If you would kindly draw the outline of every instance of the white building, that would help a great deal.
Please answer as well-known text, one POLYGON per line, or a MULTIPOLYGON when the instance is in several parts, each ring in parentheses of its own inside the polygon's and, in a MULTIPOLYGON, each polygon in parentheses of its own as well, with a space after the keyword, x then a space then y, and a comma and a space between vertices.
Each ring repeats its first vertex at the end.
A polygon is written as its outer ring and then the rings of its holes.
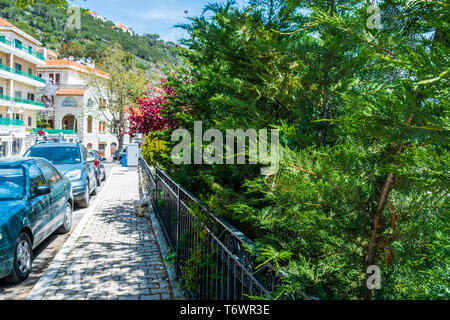
POLYGON ((37 76, 37 68, 45 65, 45 58, 36 51, 38 47, 41 43, 3 18, 0 18, 0 157, 12 157, 21 156, 32 143, 31 130, 36 127, 37 112, 45 109, 44 104, 37 101, 36 89, 45 87, 45 81, 41 78, 37 76))
POLYGON ((129 33, 131 35, 135 34, 134 33, 131 28, 128 27, 122 24, 118 24, 112 27, 116 29, 117 30, 121 30, 121 31, 129 33))
POLYGON ((97 14, 96 12, 89 10, 88 13, 94 18, 98 20, 101 20, 103 22, 107 22, 107 19, 97 14))
POLYGON ((53 129, 62 130, 63 134, 73 130, 88 149, 93 149, 97 150, 104 156, 111 157, 118 146, 118 142, 116 137, 108 132, 105 119, 109 114, 106 109, 101 110, 98 104, 100 99, 95 96, 96 89, 89 87, 88 82, 89 76, 95 74, 102 77, 109 78, 107 74, 99 70, 81 63, 65 59, 59 59, 55 60, 47 60, 45 66, 39 67, 38 71, 40 76, 47 80, 47 92, 50 92, 49 96, 42 95, 42 99, 54 109, 53 113, 48 116, 48 121, 51 125, 53 129))

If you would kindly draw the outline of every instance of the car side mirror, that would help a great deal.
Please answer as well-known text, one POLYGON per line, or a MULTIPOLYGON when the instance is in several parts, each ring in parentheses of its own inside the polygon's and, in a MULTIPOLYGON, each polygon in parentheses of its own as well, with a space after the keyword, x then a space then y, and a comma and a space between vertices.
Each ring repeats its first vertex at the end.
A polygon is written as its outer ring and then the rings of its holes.
POLYGON ((102 163, 103 161, 107 161, 108 160, 104 157, 102 158, 101 159, 102 163))
POLYGON ((36 196, 40 196, 44 195, 49 194, 51 193, 51 189, 48 185, 44 185, 42 186, 37 186, 34 190, 34 195, 36 196))

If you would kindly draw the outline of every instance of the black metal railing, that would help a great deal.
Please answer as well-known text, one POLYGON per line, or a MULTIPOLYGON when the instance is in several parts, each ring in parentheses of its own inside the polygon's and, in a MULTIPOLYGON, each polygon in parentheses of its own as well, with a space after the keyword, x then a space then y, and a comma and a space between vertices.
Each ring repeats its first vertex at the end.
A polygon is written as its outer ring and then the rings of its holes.
MULTIPOLYGON (((139 168, 140 198, 150 200, 170 246, 171 250, 175 253, 173 262, 176 274, 181 283, 188 298, 204 300, 243 300, 255 298, 274 298, 273 294, 281 278, 280 274, 275 272, 270 264, 266 264, 257 268, 255 258, 247 249, 252 243, 249 239, 237 229, 221 218, 214 215, 191 194, 167 175, 164 171, 156 167, 150 168, 144 160, 140 159, 139 168)), ((293 299, 292 295, 284 298, 293 299)))

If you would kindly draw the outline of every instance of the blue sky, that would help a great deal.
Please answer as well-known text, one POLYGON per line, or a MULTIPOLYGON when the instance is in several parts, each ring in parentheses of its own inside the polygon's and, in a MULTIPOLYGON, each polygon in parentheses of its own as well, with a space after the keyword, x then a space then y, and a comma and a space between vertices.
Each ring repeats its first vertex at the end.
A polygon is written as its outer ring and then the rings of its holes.
MULTIPOLYGON (((84 8, 88 8, 94 11, 98 14, 118 24, 121 23, 131 28, 136 32, 140 34, 148 33, 160 35, 163 40, 175 42, 184 35, 183 31, 173 27, 179 23, 187 22, 186 17, 200 15, 205 5, 211 2, 222 2, 225 0, 125 0, 73 0, 68 3, 84 8), (187 10, 188 14, 183 13, 187 10)), ((235 0, 241 7, 248 0, 235 0)))

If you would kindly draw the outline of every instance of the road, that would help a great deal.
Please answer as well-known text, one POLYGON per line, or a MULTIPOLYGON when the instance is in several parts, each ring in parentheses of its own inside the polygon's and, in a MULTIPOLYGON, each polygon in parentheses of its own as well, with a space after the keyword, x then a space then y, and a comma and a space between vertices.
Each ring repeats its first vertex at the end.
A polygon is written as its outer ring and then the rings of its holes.
MULTIPOLYGON (((50 263, 56 255, 71 233, 61 235, 56 232, 48 238, 34 250, 33 269, 28 279, 19 284, 8 284, 1 280, 0 281, 0 300, 23 300, 28 294, 46 270, 50 263)), ((73 223, 72 232, 88 209, 81 209, 76 206, 73 212, 73 223)), ((110 161, 104 162, 107 173, 107 177, 110 177, 111 169, 115 164, 110 161)), ((91 203, 96 200, 96 196, 92 196, 91 203)), ((103 181, 101 188, 106 184, 103 181)))

